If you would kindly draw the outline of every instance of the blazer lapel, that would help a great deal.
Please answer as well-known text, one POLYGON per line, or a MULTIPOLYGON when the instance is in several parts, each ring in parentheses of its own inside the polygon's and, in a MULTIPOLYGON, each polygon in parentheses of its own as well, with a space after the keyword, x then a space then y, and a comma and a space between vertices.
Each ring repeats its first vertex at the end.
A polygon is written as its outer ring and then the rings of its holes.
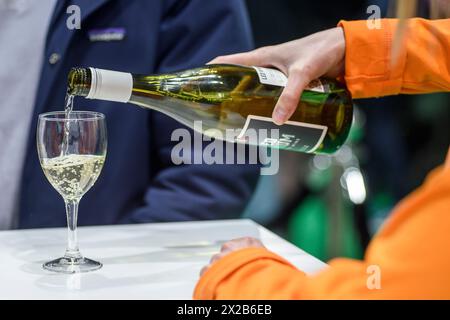
POLYGON ((44 109, 55 80, 60 70, 62 64, 57 62, 53 66, 49 60, 52 55, 57 55, 63 60, 74 36, 81 30, 69 30, 66 25, 66 21, 69 16, 66 12, 67 8, 71 3, 79 6, 81 13, 81 28, 83 28, 83 22, 93 13, 110 0, 80 0, 72 1, 59 0, 56 5, 48 33, 44 58, 39 87, 36 98, 35 113, 40 114, 44 109))

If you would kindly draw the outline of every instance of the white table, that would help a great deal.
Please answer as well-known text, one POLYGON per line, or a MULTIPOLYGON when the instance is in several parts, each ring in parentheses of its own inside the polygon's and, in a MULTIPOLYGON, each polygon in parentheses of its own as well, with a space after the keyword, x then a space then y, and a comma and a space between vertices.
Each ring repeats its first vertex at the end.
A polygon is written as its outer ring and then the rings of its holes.
POLYGON ((69 275, 53 273, 42 269, 42 263, 63 254, 66 242, 66 228, 10 231, 0 232, 0 299, 191 299, 200 269, 220 247, 224 240, 244 236, 259 237, 269 249, 279 254, 307 273, 314 273, 327 265, 250 220, 226 220, 209 222, 189 222, 131 225, 91 227, 79 228, 80 250, 85 256, 100 261, 104 264, 102 269, 89 273, 69 275))

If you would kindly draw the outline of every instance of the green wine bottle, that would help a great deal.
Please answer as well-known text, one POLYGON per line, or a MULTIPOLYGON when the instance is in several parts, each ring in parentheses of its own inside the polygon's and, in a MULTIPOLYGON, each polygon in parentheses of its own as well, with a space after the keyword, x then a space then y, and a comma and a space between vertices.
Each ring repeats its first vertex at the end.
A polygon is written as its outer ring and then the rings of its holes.
POLYGON ((353 110, 351 96, 344 86, 335 80, 321 79, 313 81, 303 93, 297 109, 289 121, 280 127, 272 122, 271 115, 278 99, 287 81, 286 75, 277 70, 265 68, 234 65, 217 64, 166 74, 148 76, 91 68, 73 68, 68 75, 68 94, 89 98, 129 103, 161 112, 196 130, 195 121, 202 120, 202 133, 213 137, 235 142, 243 142, 308 153, 333 153, 345 142, 351 126, 353 110), (275 138, 268 134, 266 139, 245 139, 246 133, 252 130, 259 133, 261 129, 271 132, 278 132, 275 138), (239 134, 231 139, 225 130, 233 130, 239 134))

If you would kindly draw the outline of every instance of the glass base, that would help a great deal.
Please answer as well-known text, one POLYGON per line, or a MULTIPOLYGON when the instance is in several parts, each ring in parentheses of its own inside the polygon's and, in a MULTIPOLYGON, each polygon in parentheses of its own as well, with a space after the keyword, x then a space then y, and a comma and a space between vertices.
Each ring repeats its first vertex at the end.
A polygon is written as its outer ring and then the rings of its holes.
POLYGON ((66 257, 66 256, 44 263, 43 268, 50 271, 54 272, 70 274, 77 273, 81 273, 93 271, 100 269, 103 265, 99 262, 83 257, 66 257))

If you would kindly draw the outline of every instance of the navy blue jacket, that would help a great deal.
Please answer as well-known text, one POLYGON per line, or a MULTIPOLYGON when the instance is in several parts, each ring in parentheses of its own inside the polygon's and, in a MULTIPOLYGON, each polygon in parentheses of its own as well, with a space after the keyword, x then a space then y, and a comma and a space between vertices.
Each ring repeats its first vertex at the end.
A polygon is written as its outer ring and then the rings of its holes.
MULTIPOLYGON (((78 0, 70 1, 58 0, 47 35, 45 54, 30 133, 26 160, 23 171, 19 211, 18 228, 66 226, 63 201, 44 176, 37 156, 35 136, 38 113, 63 109, 67 74, 72 66, 95 67, 144 74, 162 73, 201 65, 218 55, 251 49, 251 35, 243 0, 78 0), (124 28, 127 33, 122 41, 103 41, 91 42, 88 31, 106 28, 124 28), (81 30, 69 30, 66 26, 67 15, 66 10, 71 3, 81 7, 81 30), (61 57, 60 61, 48 58, 55 53, 61 57)), ((97 111, 106 114, 108 131, 108 151, 105 166, 98 181, 80 202, 79 225, 231 218, 239 216, 255 187, 259 171, 258 166, 240 165, 173 165, 170 156, 172 148, 176 143, 170 140, 172 131, 183 126, 173 120, 159 113, 124 104, 77 98, 75 102, 75 109, 97 111)))

